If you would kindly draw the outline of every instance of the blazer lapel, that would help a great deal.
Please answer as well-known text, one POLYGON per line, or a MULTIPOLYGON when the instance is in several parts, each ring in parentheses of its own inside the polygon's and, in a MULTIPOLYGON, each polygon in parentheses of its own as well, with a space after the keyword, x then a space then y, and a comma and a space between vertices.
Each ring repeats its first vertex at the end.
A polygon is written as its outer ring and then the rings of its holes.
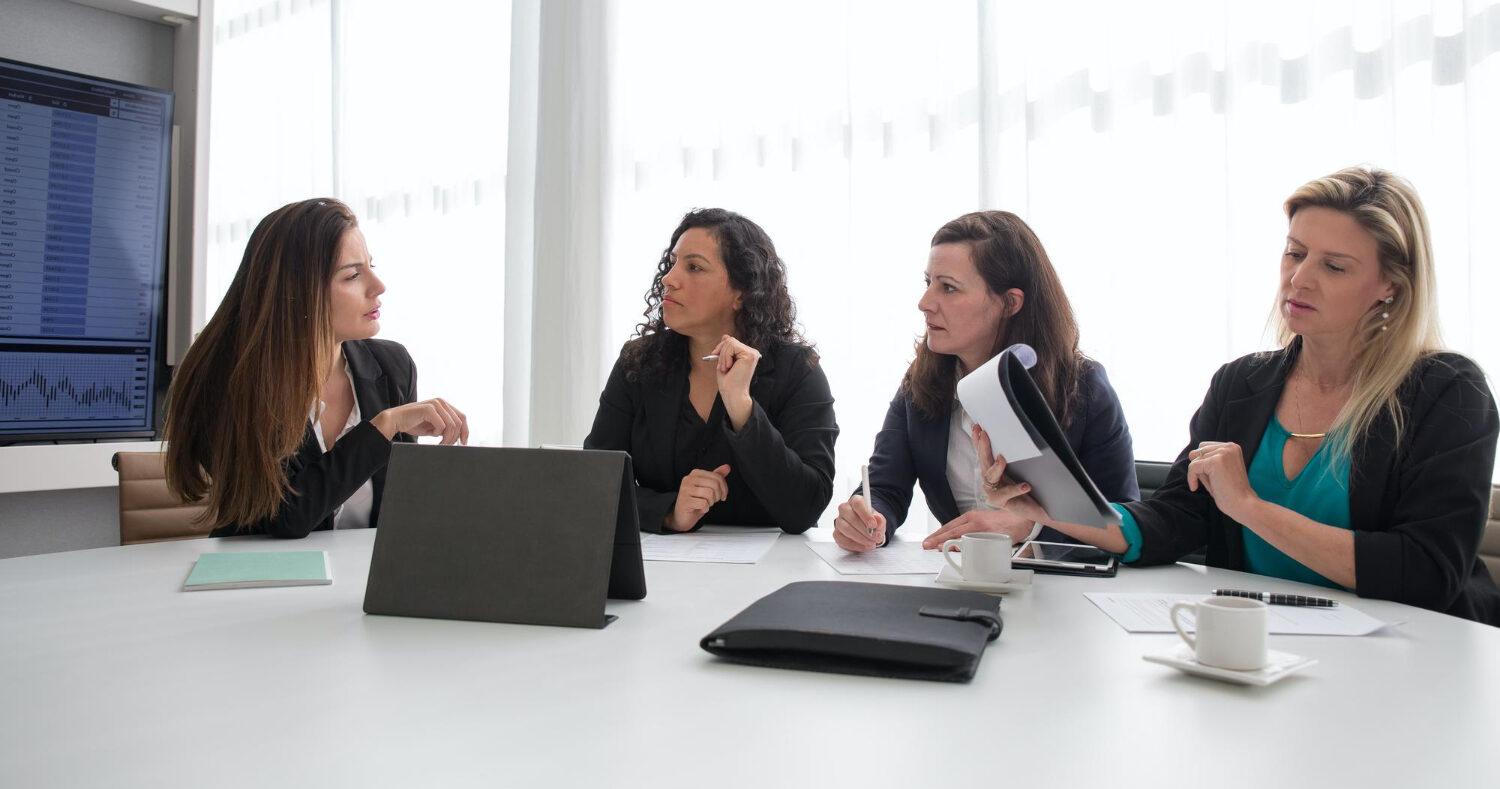
POLYGON ((910 440, 915 468, 929 470, 925 477, 919 476, 931 513, 943 524, 959 516, 956 502, 947 477, 947 455, 949 440, 950 418, 926 419, 913 407, 909 405, 910 440))
POLYGON ((359 405, 361 420, 368 420, 392 405, 390 398, 386 397, 385 372, 362 344, 353 341, 341 344, 352 379, 356 401, 359 405))
POLYGON ((662 396, 652 399, 649 394, 654 387, 642 386, 638 390, 646 400, 644 407, 647 431, 651 441, 651 450, 655 468, 662 469, 662 478, 671 478, 675 473, 674 451, 680 410, 687 382, 686 375, 670 375, 662 389, 658 390, 662 396))

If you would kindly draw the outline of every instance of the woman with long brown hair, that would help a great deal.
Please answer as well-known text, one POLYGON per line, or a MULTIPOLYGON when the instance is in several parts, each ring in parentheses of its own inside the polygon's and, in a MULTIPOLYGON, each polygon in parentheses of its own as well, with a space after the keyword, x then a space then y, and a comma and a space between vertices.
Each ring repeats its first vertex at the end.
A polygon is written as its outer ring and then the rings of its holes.
POLYGON ((391 441, 411 441, 418 435, 441 436, 444 444, 468 440, 466 417, 440 398, 417 402, 415 365, 401 344, 371 338, 379 331, 381 283, 354 214, 340 201, 326 197, 289 204, 264 218, 251 235, 238 270, 217 311, 189 349, 172 379, 165 430, 167 483, 184 500, 206 499, 214 537, 245 533, 304 538, 312 530, 376 526, 391 441))
POLYGON ((1412 184, 1382 169, 1351 167, 1301 185, 1283 204, 1289 226, 1281 257, 1275 317, 1281 348, 1248 355, 1220 367, 1190 425, 1190 438, 1161 488, 1147 501, 1116 505, 1123 524, 1103 529, 1054 521, 1008 477, 981 430, 975 434, 991 502, 1142 564, 1169 563, 1204 547, 1209 565, 1350 590, 1361 596, 1392 600, 1500 626, 1500 592, 1477 552, 1487 518, 1500 415, 1481 369, 1465 356, 1443 350, 1437 320, 1435 269, 1426 213, 1412 184))
POLYGON ((943 225, 933 237, 925 277, 927 287, 917 305, 928 326, 890 407, 869 465, 870 491, 839 505, 834 540, 848 551, 867 551, 883 545, 907 515, 914 482, 920 482, 930 509, 943 525, 923 542, 928 549, 972 531, 1007 533, 1016 541, 1031 537, 1072 540, 989 505, 979 487, 979 459, 970 438, 971 418, 956 401, 956 381, 1014 343, 1031 345, 1038 359, 1031 372, 1085 470, 1103 493, 1113 501, 1138 498, 1131 437, 1121 406, 1101 366, 1078 351, 1079 332, 1067 297, 1040 240, 1018 216, 1001 210, 970 213, 943 225))

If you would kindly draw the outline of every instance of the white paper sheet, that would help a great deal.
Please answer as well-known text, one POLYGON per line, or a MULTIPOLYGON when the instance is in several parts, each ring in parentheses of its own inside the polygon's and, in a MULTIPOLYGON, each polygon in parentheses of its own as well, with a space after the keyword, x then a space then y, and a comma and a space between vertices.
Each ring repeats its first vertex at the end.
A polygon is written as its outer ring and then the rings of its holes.
MULTIPOLYGON (((1386 622, 1372 617, 1342 603, 1335 608, 1269 605, 1268 632, 1276 634, 1363 636, 1400 622, 1386 622)), ((1085 593, 1085 597, 1127 631, 1134 633, 1175 633, 1170 619, 1170 608, 1176 601, 1199 602, 1208 595, 1200 594, 1134 593, 1085 593)), ((1186 614, 1181 617, 1184 628, 1190 631, 1194 629, 1193 615, 1186 614)))
POLYGON ((896 542, 878 549, 862 553, 852 553, 831 542, 810 542, 806 545, 841 575, 923 574, 935 576, 946 564, 938 551, 923 551, 919 542, 896 542))
POLYGON ((997 355, 957 382, 957 394, 965 412, 984 429, 990 438, 991 446, 996 455, 1003 455, 1008 462, 1016 462, 1040 456, 1040 451, 1013 410, 998 379, 998 368, 1002 355, 997 355))
POLYGON ((641 534, 641 541, 643 560, 650 561, 754 564, 759 562, 774 545, 781 532, 775 528, 754 528, 715 526, 706 526, 696 532, 677 534, 641 534))

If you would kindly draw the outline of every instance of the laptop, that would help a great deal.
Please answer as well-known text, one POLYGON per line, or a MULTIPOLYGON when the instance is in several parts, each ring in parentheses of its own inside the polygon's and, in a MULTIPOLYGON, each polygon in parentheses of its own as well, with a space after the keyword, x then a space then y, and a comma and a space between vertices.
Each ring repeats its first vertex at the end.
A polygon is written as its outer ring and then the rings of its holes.
POLYGON ((632 468, 628 453, 616 451, 472 447, 398 443, 392 445, 364 603, 365 613, 465 620, 601 628, 616 618, 604 611, 606 598, 638 600, 646 595, 632 468))

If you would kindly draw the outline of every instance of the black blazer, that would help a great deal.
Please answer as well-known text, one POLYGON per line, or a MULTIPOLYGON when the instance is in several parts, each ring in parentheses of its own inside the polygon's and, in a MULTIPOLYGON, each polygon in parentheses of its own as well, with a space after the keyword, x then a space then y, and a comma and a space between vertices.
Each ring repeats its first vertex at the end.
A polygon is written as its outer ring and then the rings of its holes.
MULTIPOLYGON (((714 506, 699 523, 731 523, 715 512, 731 504, 742 513, 745 508, 734 495, 741 483, 775 525, 789 533, 801 533, 814 526, 831 499, 834 468, 834 446, 838 431, 830 388, 821 367, 810 361, 811 349, 794 345, 782 345, 763 352, 749 389, 754 403, 749 420, 737 434, 724 422, 724 431, 734 458, 730 479, 731 498, 714 506)), ((676 431, 688 383, 686 372, 663 379, 629 381, 621 361, 617 361, 606 383, 591 431, 583 443, 586 448, 627 451, 631 456, 637 483, 636 496, 641 529, 661 533, 666 513, 674 506, 681 480, 675 473, 676 431)))
MULTIPOLYGON (((929 419, 916 409, 912 401, 899 390, 892 401, 869 464, 872 507, 886 518, 887 538, 905 521, 911 501, 914 481, 919 482, 931 513, 944 524, 960 516, 946 473, 951 416, 929 419)), ((1072 422, 1064 428, 1068 442, 1092 480, 1108 501, 1128 501, 1140 498, 1134 463, 1132 440, 1123 410, 1101 364, 1086 359, 1080 382, 1080 408, 1075 409, 1072 422)), ((1076 542, 1057 531, 1045 527, 1037 539, 1076 542)))
MULTIPOLYGON (((414 362, 403 346, 391 341, 372 339, 342 343, 342 348, 350 370, 356 398, 363 420, 325 452, 321 451, 310 421, 306 426, 304 438, 297 454, 282 463, 292 490, 275 516, 245 528, 226 526, 213 530, 214 537, 247 534, 266 534, 288 538, 305 538, 311 531, 332 529, 334 511, 368 480, 374 484, 370 527, 377 526, 391 444, 369 420, 385 409, 417 401, 417 377, 414 362)), ((411 442, 413 437, 399 432, 393 440, 411 442)))
MULTIPOLYGON (((1483 374, 1469 358, 1442 352, 1417 363, 1398 393, 1406 419, 1399 444, 1390 417, 1382 415, 1352 449, 1349 491, 1351 522, 1355 540, 1356 592, 1363 597, 1392 600, 1500 626, 1500 592, 1477 554, 1487 517, 1500 416, 1483 374)), ((1189 491, 1186 484, 1187 452, 1204 440, 1238 443, 1248 467, 1272 418, 1287 376, 1300 350, 1300 339, 1280 353, 1247 355, 1220 368, 1190 426, 1190 442, 1172 466, 1166 481, 1150 500, 1125 505, 1142 529, 1140 564, 1170 563, 1206 545, 1208 565, 1244 570, 1242 527, 1219 511, 1207 490, 1189 491)))

